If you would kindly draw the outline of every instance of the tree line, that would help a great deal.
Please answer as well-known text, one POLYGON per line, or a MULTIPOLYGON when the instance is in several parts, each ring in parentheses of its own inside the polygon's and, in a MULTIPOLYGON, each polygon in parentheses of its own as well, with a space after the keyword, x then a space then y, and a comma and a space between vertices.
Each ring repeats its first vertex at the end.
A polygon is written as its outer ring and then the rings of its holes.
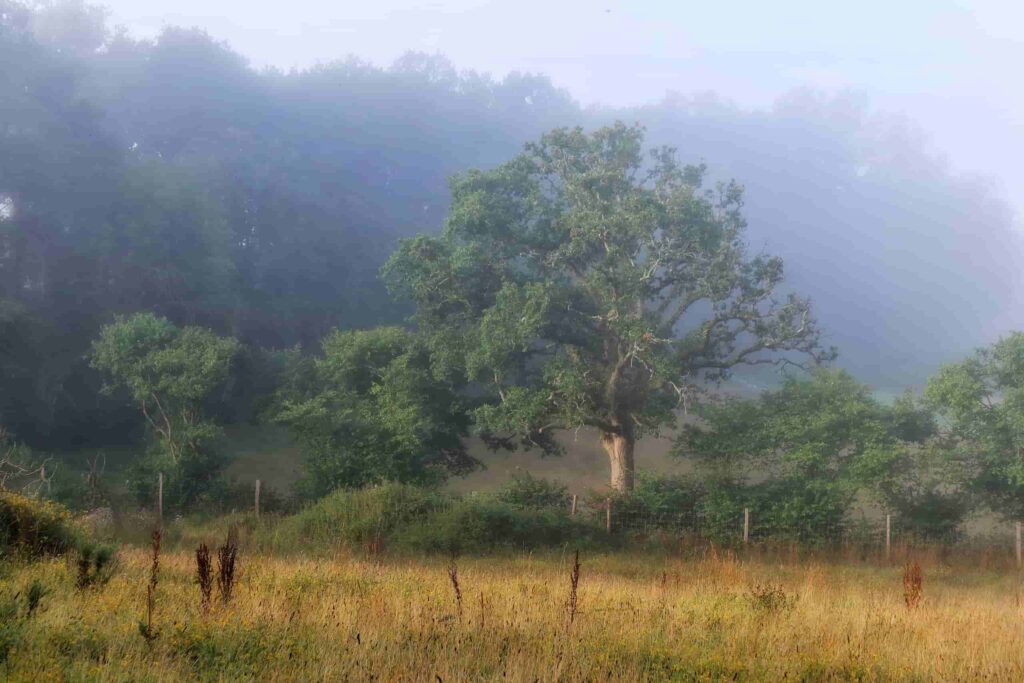
MULTIPOLYGON (((620 124, 592 132, 557 128, 491 171, 471 171, 452 179, 452 208, 442 233, 403 240, 381 274, 396 297, 413 301, 411 325, 328 333, 317 356, 293 352, 262 357, 273 388, 261 407, 264 418, 286 424, 305 451, 307 496, 387 481, 432 485, 480 466, 467 452, 463 440, 472 432, 493 449, 525 448, 556 456, 558 431, 594 427, 609 458, 609 489, 628 499, 635 487, 634 445, 639 437, 668 432, 675 434, 673 454, 697 462, 701 488, 763 513, 775 525, 821 529, 841 525, 860 496, 869 495, 910 526, 937 537, 956 533, 969 512, 984 505, 1012 518, 1024 512, 1019 459, 1024 390, 1024 334, 1014 333, 965 361, 946 366, 930 380, 922 397, 909 393, 885 404, 847 372, 826 369, 838 351, 825 346, 809 300, 781 290, 783 263, 778 257, 750 252, 745 239, 741 191, 734 183, 705 188, 703 167, 680 165, 672 148, 644 149, 642 128, 620 124), (784 370, 781 385, 750 398, 721 391, 735 367, 771 364, 784 370)), ((105 326, 93 347, 92 364, 132 398, 145 419, 155 449, 140 472, 143 492, 157 470, 174 472, 183 503, 203 494, 221 473, 211 442, 217 431, 203 408, 241 350, 235 340, 144 313, 105 326)))
POLYGON ((599 431, 616 491, 633 487, 635 442, 650 434, 673 433, 679 453, 698 459, 719 482, 760 487, 765 501, 779 499, 777 485, 811 498, 792 510, 841 509, 863 492, 952 514, 981 504, 1016 511, 1016 335, 933 377, 925 396, 883 405, 849 375, 799 374, 835 358, 830 338, 871 338, 867 346, 842 345, 853 366, 886 348, 883 374, 950 356, 956 339, 908 314, 924 305, 971 339, 983 316, 993 318, 1013 251, 1009 242, 953 297, 937 293, 869 322, 844 304, 852 289, 864 306, 921 283, 891 280, 871 251, 866 226, 882 225, 911 272, 948 257, 933 250, 958 234, 960 215, 991 227, 990 243, 1007 225, 998 201, 948 175, 895 128, 865 153, 853 144, 874 130, 850 103, 793 95, 770 113, 747 115, 717 98, 674 97, 657 106, 626 111, 584 110, 543 77, 515 73, 501 80, 455 69, 442 58, 409 54, 387 69, 351 60, 294 72, 254 71, 234 51, 197 30, 169 28, 151 42, 108 27, 102 12, 82 2, 24 3, 0 0, 0 356, 0 427, 38 451, 145 443, 131 481, 142 499, 156 469, 179 473, 172 494, 180 504, 225 496, 217 425, 253 419, 286 423, 306 454, 306 495, 387 480, 432 484, 479 466, 462 445, 465 435, 478 433, 490 447, 558 452, 553 433, 585 424, 599 431), (717 391, 734 372, 750 365, 790 370, 783 387, 752 400, 717 391), (808 265, 829 255, 827 243, 845 247, 844 259, 825 261, 853 280, 815 275, 808 265), (767 230, 786 248, 787 260, 754 250, 767 230), (920 349, 884 344, 907 336, 903 320, 913 320, 920 349), (686 157, 709 161, 686 166, 667 142, 683 141, 686 157), (605 122, 622 117, 645 120, 647 127, 605 122), (734 170, 753 192, 728 180, 734 170))

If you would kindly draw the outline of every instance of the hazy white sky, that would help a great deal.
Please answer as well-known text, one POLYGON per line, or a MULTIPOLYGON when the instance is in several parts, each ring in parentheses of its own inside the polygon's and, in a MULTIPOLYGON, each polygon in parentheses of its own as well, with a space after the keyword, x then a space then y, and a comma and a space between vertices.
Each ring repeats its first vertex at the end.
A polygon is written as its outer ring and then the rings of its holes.
POLYGON ((957 170, 993 175, 1020 213, 1024 213, 1024 90, 1020 73, 1024 65, 1024 0, 862 0, 858 2, 823 2, 819 0, 678 1, 633 0, 452 0, 425 2, 394 0, 291 0, 286 3, 255 0, 99 0, 110 8, 112 23, 125 25, 137 36, 155 36, 164 25, 200 26, 248 57, 255 66, 301 67, 353 55, 385 65, 409 49, 446 54, 459 68, 471 68, 500 76, 512 70, 544 72, 581 101, 622 105, 657 101, 669 89, 684 92, 711 90, 742 105, 767 106, 784 91, 805 84, 831 90, 850 88, 866 92, 877 109, 905 115, 918 123, 957 170))

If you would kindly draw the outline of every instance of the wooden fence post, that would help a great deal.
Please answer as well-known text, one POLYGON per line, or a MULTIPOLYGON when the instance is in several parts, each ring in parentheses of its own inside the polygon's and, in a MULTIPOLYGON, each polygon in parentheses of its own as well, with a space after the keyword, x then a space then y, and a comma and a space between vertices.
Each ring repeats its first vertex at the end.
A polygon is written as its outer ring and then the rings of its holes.
POLYGON ((258 478, 255 482, 255 515, 258 520, 260 516, 260 497, 261 483, 258 478))
POLYGON ((746 545, 749 543, 749 529, 750 515, 749 508, 744 508, 743 536, 743 544, 746 545))
POLYGON ((570 512, 571 516, 575 516, 577 509, 577 494, 573 494, 571 501, 571 510, 570 512))
POLYGON ((610 534, 612 530, 612 501, 610 497, 606 499, 606 531, 610 534))
POLYGON ((1017 523, 1016 521, 1015 537, 1016 563, 1019 571, 1022 567, 1022 524, 1019 520, 1017 523))
POLYGON ((885 538, 886 560, 887 562, 891 560, 891 514, 887 514, 886 517, 885 538))
POLYGON ((162 529, 163 523, 163 498, 164 478, 162 472, 158 474, 158 489, 157 512, 158 527, 162 529))

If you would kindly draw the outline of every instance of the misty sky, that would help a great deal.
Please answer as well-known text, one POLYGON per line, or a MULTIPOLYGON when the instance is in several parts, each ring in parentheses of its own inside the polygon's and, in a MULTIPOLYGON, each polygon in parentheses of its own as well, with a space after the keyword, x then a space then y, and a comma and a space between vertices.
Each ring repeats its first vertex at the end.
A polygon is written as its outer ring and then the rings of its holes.
POLYGON ((255 0, 106 0, 114 24, 126 25, 136 36, 155 36, 164 25, 200 26, 249 58, 255 66, 303 67, 352 55, 386 66, 407 49, 445 53, 456 65, 501 76, 512 70, 543 72, 584 104, 631 105, 657 101, 668 91, 715 91, 741 105, 763 108, 788 89, 808 85, 830 90, 852 89, 866 93, 876 110, 905 115, 919 125, 956 170, 992 176, 1021 215, 1024 211, 1024 96, 1019 70, 1024 63, 1024 3, 1013 0, 865 0, 855 3, 824 3, 819 0, 791 0, 732 2, 581 0, 516 1, 452 0, 431 2, 296 0, 284 3, 255 0))

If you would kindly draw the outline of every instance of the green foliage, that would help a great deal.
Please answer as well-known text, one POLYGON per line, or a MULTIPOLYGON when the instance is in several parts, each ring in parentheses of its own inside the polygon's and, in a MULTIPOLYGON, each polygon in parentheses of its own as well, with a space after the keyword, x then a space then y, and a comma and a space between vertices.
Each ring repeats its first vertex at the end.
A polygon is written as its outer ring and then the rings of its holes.
POLYGON ((844 372, 817 371, 810 379, 788 377, 780 389, 763 393, 754 400, 734 399, 701 407, 698 412, 704 424, 687 426, 676 444, 676 455, 694 455, 711 468, 732 472, 749 467, 776 474, 834 480, 849 479, 866 455, 874 449, 885 448, 896 442, 885 408, 871 397, 869 390, 844 372))
POLYGON ((322 498, 309 507, 283 520, 274 531, 276 543, 283 546, 304 547, 342 543, 361 545, 368 543, 379 535, 387 537, 397 528, 422 518, 443 505, 443 497, 435 492, 406 484, 386 483, 381 485, 357 490, 338 490, 322 498))
POLYGON ((85 539, 82 534, 73 524, 70 513, 62 506, 51 501, 36 499, 0 488, 0 550, 24 554, 30 557, 62 554, 81 545, 85 539))
POLYGON ((406 484, 389 483, 364 489, 335 491, 304 510, 286 518, 259 538, 276 548, 308 552, 314 548, 325 549, 341 544, 360 549, 372 546, 412 552, 479 552, 503 548, 531 548, 554 547, 571 541, 587 544, 606 542, 602 528, 569 516, 567 506, 557 509, 533 507, 501 501, 491 495, 474 495, 462 498, 406 484))
POLYGON ((452 209, 441 237, 422 236, 404 242, 383 269, 393 292, 416 303, 416 321, 438 353, 439 371, 475 383, 488 399, 474 411, 475 428, 495 444, 510 446, 517 442, 557 452, 552 430, 588 425, 624 443, 622 475, 614 487, 632 489, 632 445, 634 440, 674 422, 676 408, 699 379, 721 379, 740 364, 777 362, 794 353, 825 361, 834 354, 819 349, 819 334, 805 299, 773 296, 782 279, 782 260, 746 254, 740 188, 734 183, 703 191, 704 167, 679 166, 672 149, 657 149, 645 160, 642 129, 618 124, 587 135, 582 129, 556 129, 526 147, 523 153, 492 171, 474 171, 452 178, 452 209))
POLYGON ((591 545, 602 532, 597 528, 569 516, 566 510, 536 509, 518 507, 484 496, 474 496, 458 502, 410 525, 396 533, 396 545, 418 552, 456 553, 481 552, 499 549, 524 549, 557 547, 569 543, 591 545))
POLYGON ((935 437, 920 443, 902 444, 897 447, 882 476, 876 481, 875 488, 887 508, 895 513, 896 523, 901 531, 931 542, 954 542, 961 536, 963 523, 978 504, 978 492, 972 490, 971 481, 962 461, 955 456, 956 451, 947 438, 935 437))
POLYGON ((102 328, 99 337, 93 344, 92 366, 109 377, 108 391, 125 391, 140 409, 159 447, 153 450, 136 466, 134 489, 142 502, 152 500, 150 487, 158 470, 168 475, 171 504, 183 505, 196 501, 214 480, 222 465, 221 459, 210 445, 220 434, 220 429, 204 415, 205 405, 215 390, 226 382, 239 345, 234 339, 220 337, 208 330, 196 327, 179 328, 166 319, 149 313, 141 313, 130 317, 118 317, 115 322, 102 328))
POLYGON ((78 554, 75 562, 76 572, 76 586, 80 589, 105 585, 113 575, 116 568, 114 548, 108 545, 88 543, 82 543, 78 549, 78 554))
POLYGON ((48 588, 38 579, 33 579, 29 587, 25 592, 26 610, 26 616, 29 617, 33 616, 42 603, 43 598, 52 593, 52 590, 48 588))
POLYGON ((950 472, 925 469, 919 444, 930 439, 936 427, 930 413, 908 394, 889 407, 872 398, 868 389, 843 372, 818 370, 809 378, 788 378, 780 389, 763 393, 756 399, 735 399, 700 408, 701 424, 688 424, 674 446, 676 455, 696 457, 705 470, 735 483, 709 491, 705 504, 709 528, 732 524, 733 530, 744 507, 752 509, 758 533, 812 540, 834 537, 842 530, 846 516, 858 492, 866 490, 917 528, 954 528, 962 521, 966 506, 950 472))
POLYGON ((745 508, 750 508, 753 497, 747 487, 732 481, 721 480, 708 487, 706 493, 699 501, 698 508, 700 519, 699 533, 705 537, 725 545, 733 544, 737 542, 739 532, 742 528, 743 512, 745 508))
POLYGON ((567 510, 569 505, 569 496, 567 487, 554 481, 546 479, 533 477, 529 472, 515 472, 512 477, 496 494, 498 501, 521 509, 548 509, 562 511, 567 510))
POLYGON ((930 380, 925 392, 925 398, 941 416, 946 438, 946 450, 953 465, 963 473, 973 491, 983 496, 994 511, 1011 519, 1019 519, 1024 512, 1024 464, 1020 457, 1024 444, 1024 333, 1014 332, 987 348, 978 350, 973 356, 961 362, 945 366, 930 380))
POLYGON ((340 487, 351 487, 383 482, 437 483, 452 474, 466 474, 479 464, 467 453, 462 441, 467 429, 463 397, 453 383, 439 378, 432 372, 430 352, 414 335, 397 328, 380 328, 366 331, 334 332, 323 341, 323 357, 314 361, 298 358, 299 368, 288 373, 292 380, 281 389, 277 419, 287 425, 305 450, 307 479, 305 492, 316 497, 340 487))
POLYGON ((591 523, 603 528, 606 523, 606 506, 610 499, 613 508, 613 529, 632 531, 648 531, 660 529, 673 533, 702 533, 703 504, 708 492, 707 482, 684 475, 664 475, 651 472, 639 472, 634 491, 622 493, 599 490, 588 491, 584 497, 583 513, 590 518, 591 523))
POLYGON ((645 472, 638 476, 636 487, 631 498, 642 505, 644 511, 648 514, 659 517, 673 516, 680 520, 692 519, 696 516, 699 504, 706 494, 705 484, 688 475, 667 475, 645 472))

